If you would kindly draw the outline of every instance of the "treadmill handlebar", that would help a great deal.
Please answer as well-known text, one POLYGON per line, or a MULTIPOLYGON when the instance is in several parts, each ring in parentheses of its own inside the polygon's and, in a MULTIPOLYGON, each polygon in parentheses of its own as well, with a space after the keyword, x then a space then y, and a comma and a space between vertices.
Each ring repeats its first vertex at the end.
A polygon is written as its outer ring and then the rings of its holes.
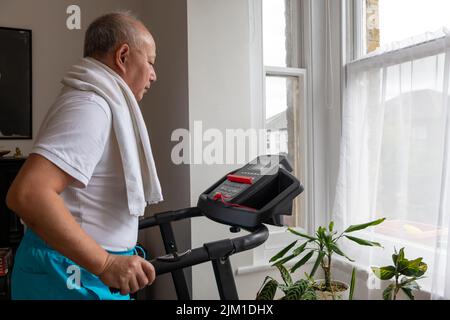
POLYGON ((257 247, 266 241, 269 235, 269 232, 266 226, 262 225, 260 227, 253 230, 250 234, 232 239, 225 239, 205 244, 201 247, 193 249, 179 256, 180 257, 174 256, 172 260, 168 259, 167 256, 159 257, 149 261, 155 268, 156 275, 160 275, 184 268, 196 265, 217 259, 224 259, 234 254, 257 247))
POLYGON ((166 223, 187 219, 194 217, 204 216, 199 208, 193 207, 194 208, 180 209, 182 210, 163 212, 147 218, 145 218, 139 221, 139 230, 140 230, 160 225, 166 223))
MULTIPOLYGON (((230 239, 225 239, 214 242, 204 244, 203 247, 196 248, 184 253, 170 254, 166 256, 156 258, 148 261, 154 266, 157 275, 159 275, 206 262, 215 259, 225 258, 234 254, 257 247, 266 241, 269 235, 268 229, 264 224, 252 229, 245 228, 241 228, 251 233, 247 235, 230 239)), ((148 218, 142 219, 139 223, 140 230, 190 218, 203 216, 202 211, 197 207, 196 207, 160 213, 148 218)))
MULTIPOLYGON (((153 266, 155 270, 156 276, 171 272, 188 267, 200 264, 217 259, 225 259, 234 254, 257 247, 266 241, 269 236, 268 228, 264 225, 258 226, 260 227, 245 230, 251 233, 246 235, 230 239, 225 239, 214 242, 204 244, 203 247, 199 247, 176 255, 172 255, 172 259, 167 256, 159 257, 149 261, 153 266)), ((190 208, 181 210, 174 212, 170 212, 162 213, 140 221, 139 225, 139 229, 143 229, 170 222, 203 215, 197 208, 190 208)), ((119 290, 114 288, 110 288, 111 292, 118 292, 119 290)))

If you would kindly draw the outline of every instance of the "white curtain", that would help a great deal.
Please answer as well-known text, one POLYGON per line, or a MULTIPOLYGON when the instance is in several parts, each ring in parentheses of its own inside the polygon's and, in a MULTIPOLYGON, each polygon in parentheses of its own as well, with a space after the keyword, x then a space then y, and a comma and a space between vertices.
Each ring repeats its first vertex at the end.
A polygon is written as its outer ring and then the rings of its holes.
MULTIPOLYGON (((418 281, 424 291, 432 292, 432 298, 450 299, 450 262, 449 243, 450 203, 449 154, 450 150, 449 97, 450 36, 446 29, 438 33, 425 35, 380 51, 367 58, 349 64, 346 69, 347 75, 346 91, 343 113, 343 126, 339 174, 333 215, 337 226, 343 231, 348 225, 362 223, 384 217, 389 219, 379 226, 359 233, 358 237, 380 242, 385 249, 362 247, 348 241, 340 245, 346 253, 363 267, 391 265, 394 249, 405 248, 406 258, 423 257, 429 268, 425 279, 418 281)), ((376 281, 369 277, 369 299, 382 298, 380 293, 387 284, 376 281)))

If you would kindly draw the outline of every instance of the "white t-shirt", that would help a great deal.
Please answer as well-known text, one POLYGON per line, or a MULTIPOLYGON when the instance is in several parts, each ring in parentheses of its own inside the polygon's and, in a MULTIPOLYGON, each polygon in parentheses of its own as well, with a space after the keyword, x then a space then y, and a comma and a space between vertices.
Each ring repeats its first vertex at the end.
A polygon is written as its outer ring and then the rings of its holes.
POLYGON ((126 188, 121 158, 117 142, 112 125, 112 113, 106 101, 96 93, 64 88, 54 105, 50 109, 43 123, 36 140, 32 153, 38 154, 46 158, 75 179, 75 183, 67 187, 61 195, 68 209, 85 232, 95 240, 104 248, 111 251, 126 251, 131 249, 136 245, 138 230, 138 217, 130 215, 128 207, 126 188))

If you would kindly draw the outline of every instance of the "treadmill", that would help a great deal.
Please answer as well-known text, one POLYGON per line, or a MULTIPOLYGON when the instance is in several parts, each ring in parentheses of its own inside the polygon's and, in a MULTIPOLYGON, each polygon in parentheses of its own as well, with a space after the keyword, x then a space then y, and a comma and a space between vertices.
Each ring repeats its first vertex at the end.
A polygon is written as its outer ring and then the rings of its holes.
POLYGON ((304 189, 298 179, 292 175, 292 168, 284 155, 266 155, 259 157, 237 170, 230 172, 201 194, 196 207, 160 213, 148 218, 142 219, 139 224, 139 229, 142 230, 153 227, 159 227, 167 254, 148 261, 155 267, 156 276, 171 272, 178 300, 191 300, 186 279, 182 269, 211 261, 220 297, 223 300, 239 300, 230 260, 231 255, 258 247, 266 241, 269 235, 266 225, 282 226, 282 215, 292 215, 293 201, 304 189), (206 243, 201 247, 191 249, 185 252, 178 252, 177 246, 171 224, 173 222, 200 216, 204 216, 216 222, 229 226, 232 234, 244 230, 250 233, 243 236, 206 243))

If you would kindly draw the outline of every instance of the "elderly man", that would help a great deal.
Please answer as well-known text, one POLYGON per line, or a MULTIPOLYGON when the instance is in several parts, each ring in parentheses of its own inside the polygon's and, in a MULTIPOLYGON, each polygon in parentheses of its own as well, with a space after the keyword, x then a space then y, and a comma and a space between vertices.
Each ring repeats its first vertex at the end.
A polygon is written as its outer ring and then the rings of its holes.
POLYGON ((43 123, 30 156, 10 188, 7 198, 7 205, 26 223, 27 231, 16 255, 12 278, 12 299, 129 299, 129 293, 133 293, 152 283, 155 278, 155 271, 150 263, 136 254, 136 246, 139 217, 143 215, 146 205, 162 201, 161 189, 155 168, 148 135, 138 104, 156 78, 154 67, 156 56, 156 47, 152 35, 140 21, 126 13, 111 13, 96 19, 86 31, 84 59, 72 68, 64 78, 62 91, 43 123), (111 292, 110 287, 119 289, 119 293, 111 292))

